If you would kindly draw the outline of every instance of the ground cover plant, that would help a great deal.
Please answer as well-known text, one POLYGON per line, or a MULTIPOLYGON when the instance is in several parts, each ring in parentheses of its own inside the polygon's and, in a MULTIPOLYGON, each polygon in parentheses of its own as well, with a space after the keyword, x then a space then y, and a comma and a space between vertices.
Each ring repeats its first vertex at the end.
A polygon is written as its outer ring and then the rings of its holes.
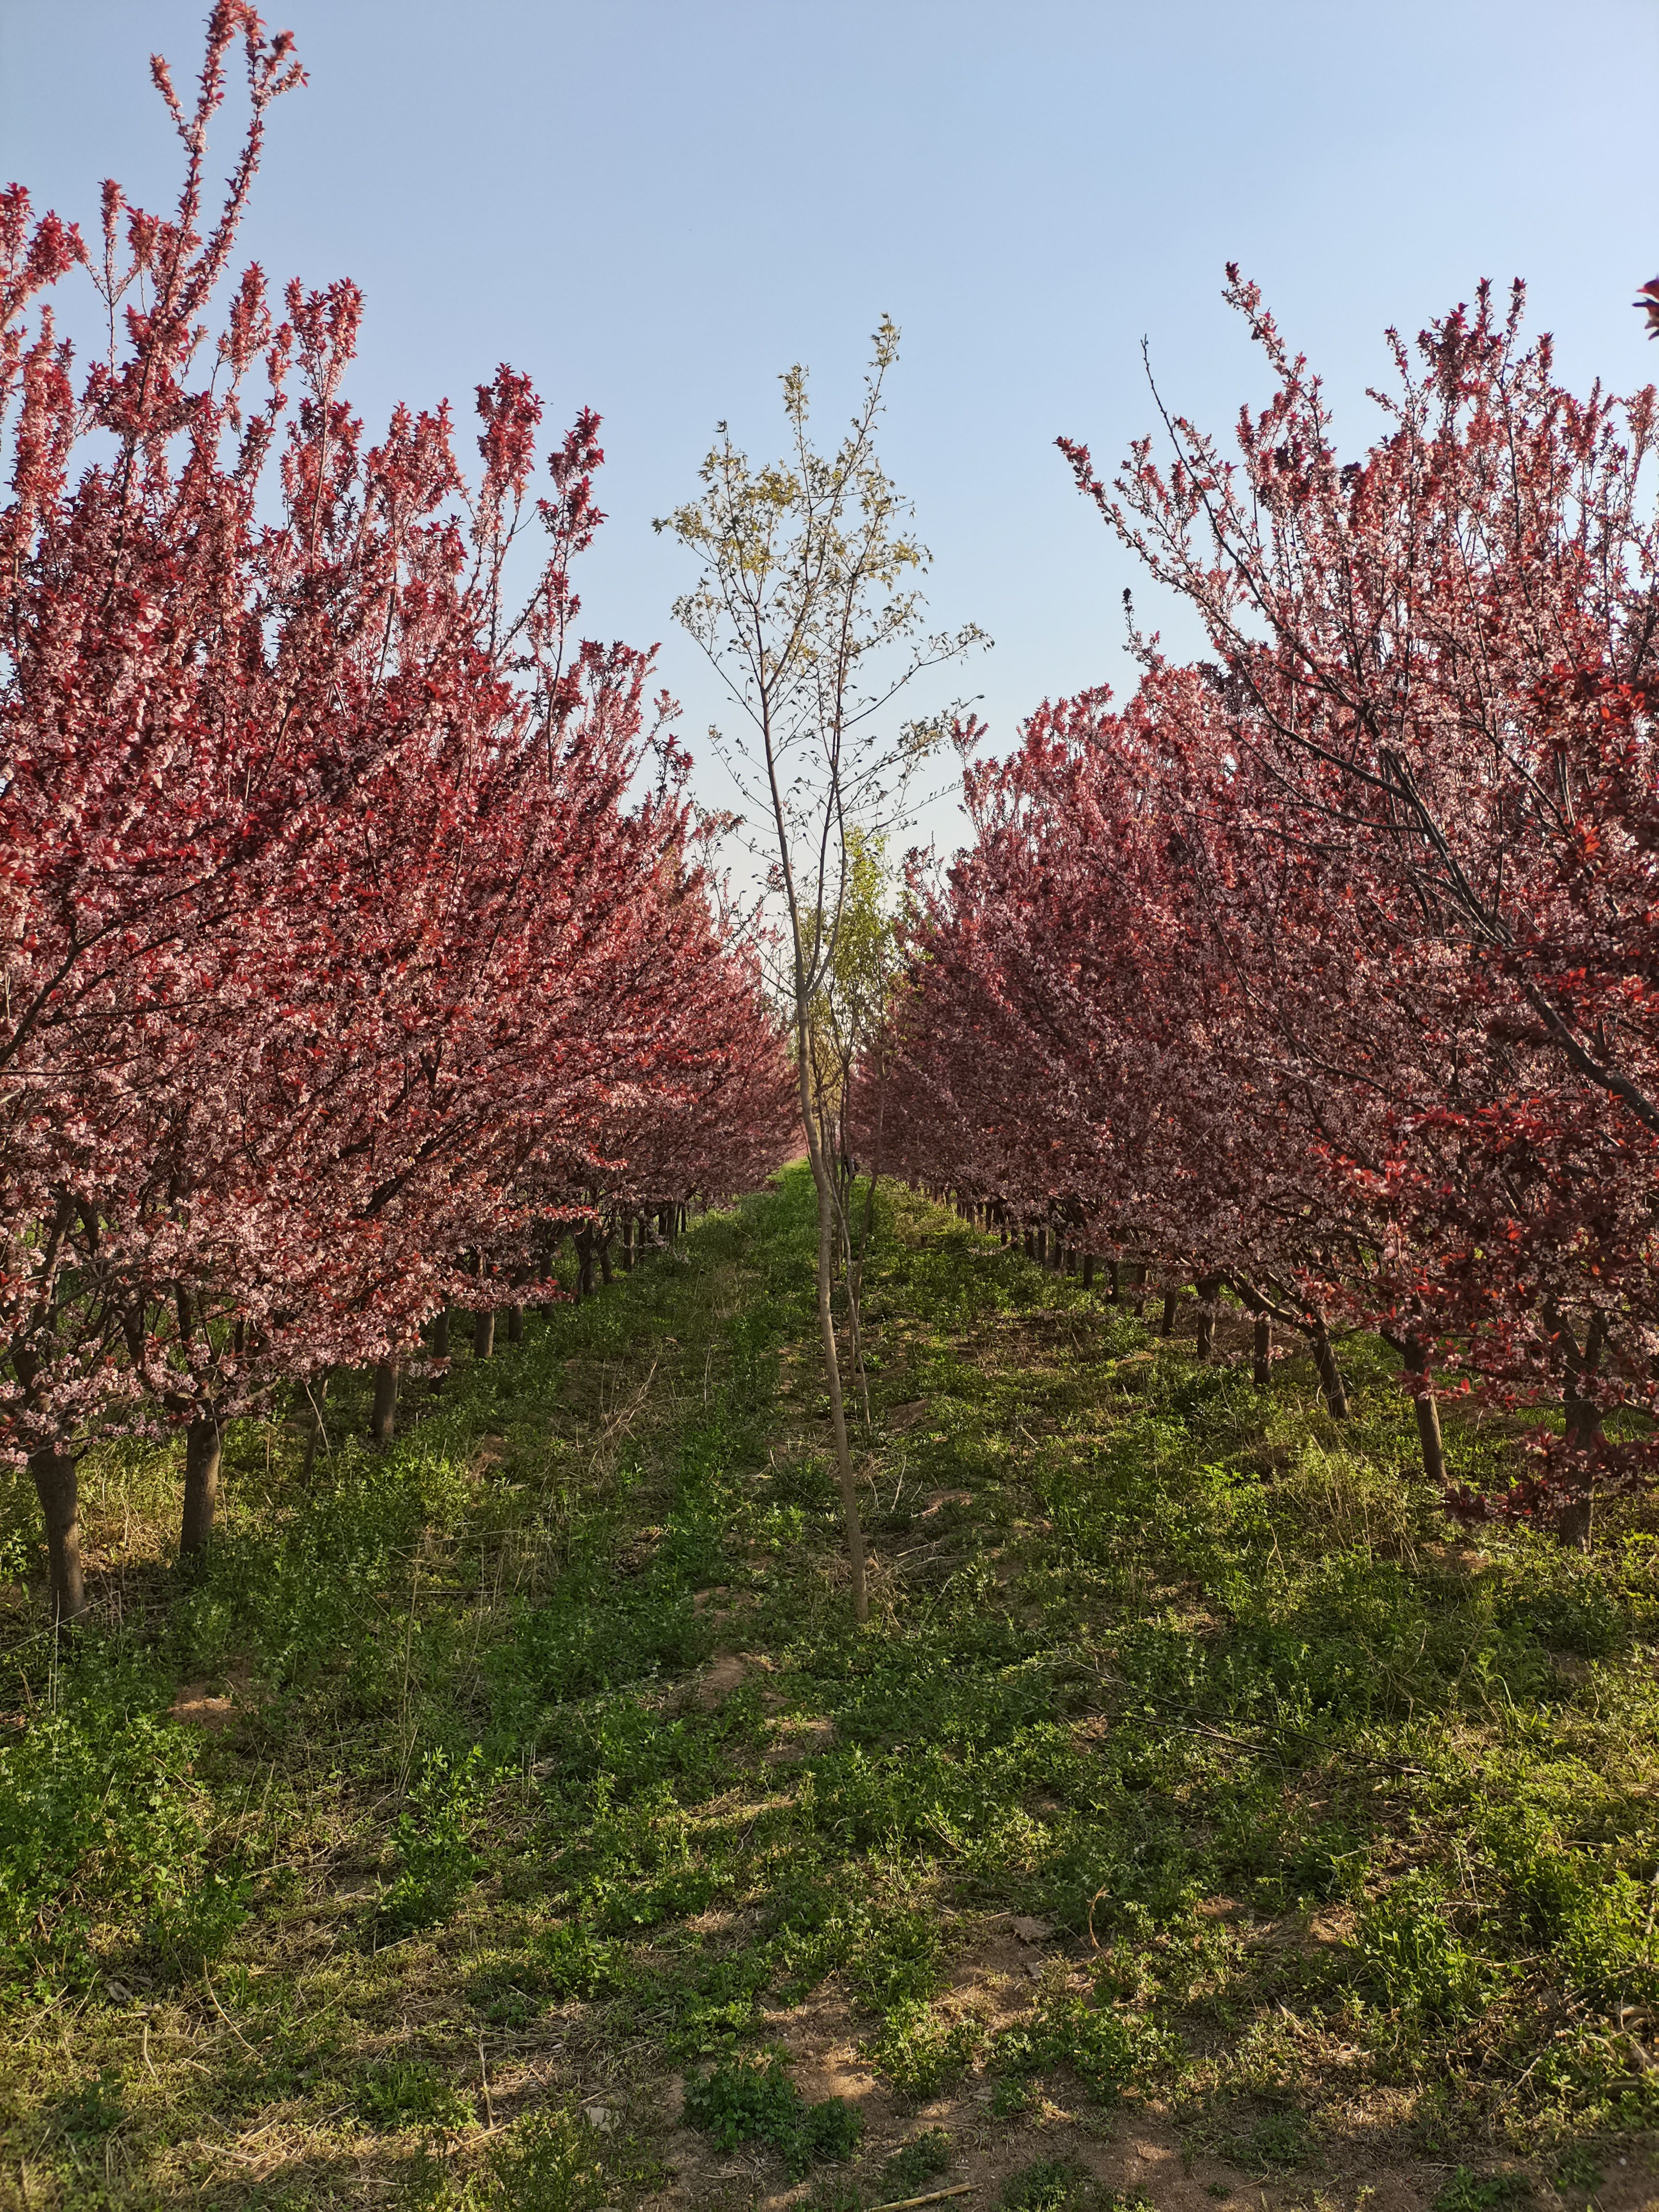
MULTIPOLYGON (((1627 1501, 1587 1557, 1521 1529, 1467 1544, 1414 1468, 1415 1425, 1386 1354, 1353 1359, 1353 1413, 1340 1430, 1319 1407, 1312 1364, 1198 1364, 1189 1298, 1171 1337, 896 1184, 879 1191, 866 1296, 873 1423, 860 1448, 872 1556, 870 1624, 853 1624, 811 1288, 815 1197, 803 1169, 734 1212, 711 1214, 602 1295, 527 1321, 525 1343, 410 1399, 388 1449, 363 1446, 372 1380, 341 1385, 328 1449, 304 1475, 305 1424, 251 1424, 230 1464, 220 1536, 189 1576, 170 1566, 166 1448, 112 1446, 88 1481, 94 1626, 56 1646, 19 1595, 9 1616, 0 1796, 3 2203, 735 2204, 794 2191, 844 2211, 956 2185, 1179 2203, 1247 2189, 1281 2201, 1642 2202, 1653 2112, 1656 1528, 1627 1501)), ((15 1568, 37 1565, 19 1480, 6 1507, 15 1568)), ((1448 1450, 1496 1457, 1504 1440, 1474 1415, 1448 1450)))

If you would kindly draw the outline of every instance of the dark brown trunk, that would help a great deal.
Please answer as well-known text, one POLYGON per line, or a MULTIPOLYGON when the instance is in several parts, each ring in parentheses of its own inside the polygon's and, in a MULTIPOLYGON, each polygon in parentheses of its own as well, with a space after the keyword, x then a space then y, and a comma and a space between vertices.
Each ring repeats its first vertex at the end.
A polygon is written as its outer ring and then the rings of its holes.
POLYGON ((635 1223, 632 1216, 624 1218, 622 1229, 621 1264, 624 1273, 632 1273, 635 1258, 634 1239, 635 1236, 635 1223))
POLYGON ((1318 1376, 1329 1412, 1335 1419, 1346 1419, 1349 1410, 1346 1390, 1328 1330, 1322 1318, 1309 1329, 1308 1334, 1318 1376))
POLYGON ((222 1431, 216 1418, 210 1412, 198 1414, 186 1427, 184 1492, 179 1549, 181 1559, 196 1558, 206 1550, 212 1534, 216 1515, 222 1448, 222 1431))
POLYGON ((1082 1276, 1082 1284, 1085 1290, 1091 1289, 1093 1283, 1096 1261, 1093 1255, 1086 1253, 1083 1256, 1082 1276))
POLYGON ((383 1446, 391 1443, 394 1435, 400 1372, 398 1362, 384 1359, 376 1364, 374 1379, 374 1394, 369 1439, 376 1444, 383 1446))
POLYGON ((1144 1314, 1145 1298, 1147 1274, 1147 1268, 1144 1263, 1136 1263, 1133 1273, 1133 1285, 1134 1295, 1131 1301, 1133 1310, 1137 1318, 1141 1318, 1144 1314))
POLYGON ((473 1355, 476 1359, 487 1360, 493 1358, 495 1340, 495 1309, 481 1310, 475 1311, 473 1330, 473 1355))
POLYGON ((611 1285, 614 1279, 610 1233, 606 1232, 599 1237, 598 1243, 598 1253, 602 1283, 606 1285, 611 1285))
POLYGON ((1179 1298, 1179 1290, 1170 1289, 1164 1294, 1160 1334, 1164 1338, 1173 1337, 1179 1298))
POLYGON ((1267 1316, 1258 1314, 1255 1321, 1253 1346, 1253 1380, 1257 1388, 1269 1387, 1271 1378, 1272 1323, 1267 1316))
POLYGON ((1212 1358, 1217 1315, 1216 1310, 1221 1293, 1221 1282, 1219 1277, 1199 1278, 1195 1285, 1199 1304, 1197 1334, 1197 1350, 1200 1359, 1206 1364, 1212 1358))
POLYGON ((507 1309, 508 1343, 515 1346, 523 1344, 525 1337, 525 1308, 517 1303, 507 1309))
POLYGON ((68 1628, 87 1611, 87 1601, 80 1549, 78 1519, 78 1478, 76 1455, 66 1448, 41 1448, 30 1455, 29 1465, 41 1506, 49 1561, 48 1601, 53 1625, 68 1628))

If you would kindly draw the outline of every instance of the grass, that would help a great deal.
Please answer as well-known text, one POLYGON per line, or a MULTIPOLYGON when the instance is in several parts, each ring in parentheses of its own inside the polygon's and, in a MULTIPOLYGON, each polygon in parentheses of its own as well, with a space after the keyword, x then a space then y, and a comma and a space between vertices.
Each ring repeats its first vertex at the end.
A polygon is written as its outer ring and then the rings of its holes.
MULTIPOLYGON (((0 1770, 0 2204, 625 2206, 678 2185, 710 2206, 800 2177, 815 2206, 853 2212, 1023 2145, 994 2186, 1029 2212, 1090 2197, 1066 2124, 1099 2130, 1126 2107, 1240 2185, 1319 2189, 1332 2173, 1428 2163, 1449 2212, 1589 2187, 1656 2116, 1659 1522, 1639 1504, 1609 1516, 1588 1560, 1521 1533, 1468 1542, 1414 1479, 1413 1419, 1379 1348, 1350 1347, 1354 1418, 1332 1425, 1302 1360, 1285 1361, 1270 1393, 980 1236, 907 1191, 883 1188, 866 1317, 874 1425, 860 1441, 874 1564, 869 1630, 849 1624, 810 1302, 811 1210, 799 1170, 592 1300, 530 1322, 525 1345, 409 1392, 398 1443, 372 1452, 362 1381, 338 1385, 309 1490, 301 1423, 246 1426, 228 1449, 223 1535, 194 1580, 168 1565, 179 1474, 167 1453, 135 1443, 89 1466, 86 1522, 100 1625, 59 1651, 18 1593, 9 1618, 0 1770), (870 2094, 819 2095, 830 2051, 870 2094)), ((39 1572, 21 1480, 0 1495, 0 1559, 39 1572)), ((1498 1429, 1448 1419, 1454 1467, 1489 1463, 1510 1448, 1498 1429)))

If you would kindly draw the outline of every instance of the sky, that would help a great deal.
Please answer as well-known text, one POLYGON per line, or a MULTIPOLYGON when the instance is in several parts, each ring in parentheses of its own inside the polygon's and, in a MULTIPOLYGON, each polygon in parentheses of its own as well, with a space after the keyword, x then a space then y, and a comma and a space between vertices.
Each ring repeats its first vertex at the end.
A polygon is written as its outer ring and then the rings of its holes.
MULTIPOLYGON (((1631 389, 1659 369, 1630 301, 1659 266, 1659 140, 1649 125, 1659 77, 1658 0, 286 0, 270 21, 294 30, 310 82, 277 106, 245 247, 275 278, 354 276, 367 294, 365 342, 350 395, 373 430, 396 399, 465 403, 503 359, 534 377, 553 422, 589 404, 604 416, 605 530, 579 573, 586 629, 661 648, 709 802, 727 795, 697 735, 719 707, 715 687, 670 612, 692 572, 651 521, 688 496, 719 419, 758 458, 781 447, 778 374, 806 363, 823 439, 832 442, 856 402, 871 331, 889 313, 904 333, 881 449, 934 556, 928 596, 939 624, 980 623, 995 647, 913 704, 975 696, 1000 747, 1042 697, 1129 679, 1120 601, 1135 567, 1078 494, 1053 441, 1064 432, 1111 462, 1156 421, 1141 341, 1170 406, 1220 432, 1265 386, 1248 341, 1220 297, 1225 263, 1237 260, 1332 390, 1344 447, 1370 441, 1388 325, 1412 333, 1491 279, 1528 278, 1534 324, 1554 331, 1565 379, 1631 389)), ((198 63, 204 0, 0 0, 0 174, 95 232, 99 180, 112 173, 143 203, 166 204, 179 152, 146 70, 154 49, 187 82, 198 63)), ((1137 612, 1177 645, 1190 639, 1178 612, 1138 589, 1137 612)), ((948 808, 925 826, 953 842, 948 808)))

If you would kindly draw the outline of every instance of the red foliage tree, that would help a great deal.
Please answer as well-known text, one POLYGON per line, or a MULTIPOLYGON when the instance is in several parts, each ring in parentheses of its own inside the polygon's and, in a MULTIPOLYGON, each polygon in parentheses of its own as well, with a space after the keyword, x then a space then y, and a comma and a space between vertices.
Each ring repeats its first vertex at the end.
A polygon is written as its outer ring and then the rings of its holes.
POLYGON ((541 407, 526 381, 505 368, 479 394, 481 475, 470 492, 453 454, 448 415, 398 412, 372 446, 343 396, 362 306, 349 284, 289 293, 278 321, 257 267, 241 273, 212 346, 207 325, 258 165, 269 103, 299 78, 289 46, 239 0, 218 0, 193 109, 153 66, 185 147, 185 183, 170 218, 131 210, 106 185, 100 284, 112 338, 78 388, 45 295, 85 257, 78 235, 12 189, 0 205, 0 392, 9 460, 0 673, 0 926, 7 981, 0 1038, 0 1446, 32 1468, 45 1510, 58 1614, 84 1603, 76 1537, 76 1455, 100 1426, 172 1425, 187 1432, 185 1548, 206 1538, 222 1422, 286 1381, 407 1351, 423 1315, 450 1297, 492 1303, 476 1256, 523 1229, 532 1171, 580 1126, 599 1131, 617 1089, 650 1095, 666 1040, 683 1036, 705 972, 725 960, 685 865, 686 806, 671 792, 633 804, 647 657, 573 642, 569 562, 592 534, 597 419, 586 415, 549 456, 550 496, 530 495, 541 407), (246 62, 251 120, 222 206, 204 214, 206 139, 238 45, 246 62), (528 600, 509 605, 503 579, 514 540, 534 526, 551 540, 528 600), (691 915, 702 969, 682 975, 665 916, 691 915))

